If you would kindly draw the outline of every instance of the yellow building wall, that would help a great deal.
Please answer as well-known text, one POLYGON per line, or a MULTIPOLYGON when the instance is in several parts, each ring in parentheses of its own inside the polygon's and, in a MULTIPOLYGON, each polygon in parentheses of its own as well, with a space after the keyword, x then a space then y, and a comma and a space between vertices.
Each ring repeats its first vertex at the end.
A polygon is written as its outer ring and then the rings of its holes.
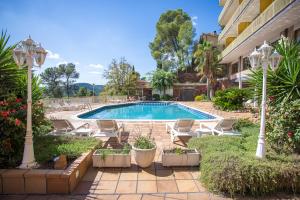
POLYGON ((260 0, 260 13, 261 13, 275 0, 260 0))
POLYGON ((235 37, 228 37, 227 39, 226 37, 225 45, 226 47, 237 38, 235 37))
POLYGON ((238 24, 238 34, 240 34, 252 23, 250 22, 242 22, 238 24))

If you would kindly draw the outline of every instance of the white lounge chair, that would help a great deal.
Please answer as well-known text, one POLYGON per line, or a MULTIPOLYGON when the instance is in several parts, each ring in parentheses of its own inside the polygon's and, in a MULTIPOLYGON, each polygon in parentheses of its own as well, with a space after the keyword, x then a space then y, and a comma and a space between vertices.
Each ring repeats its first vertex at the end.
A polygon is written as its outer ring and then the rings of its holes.
POLYGON ((59 134, 65 134, 63 133, 79 136, 89 136, 93 133, 92 129, 89 128, 89 124, 87 123, 85 123, 75 128, 74 126, 69 120, 65 119, 51 119, 52 124, 53 122, 54 130, 50 134, 58 135, 59 134))
POLYGON ((194 123, 194 120, 188 119, 180 119, 173 123, 167 123, 166 126, 166 130, 168 134, 169 132, 171 136, 171 140, 174 144, 175 137, 186 136, 196 136, 196 133, 191 130, 194 123))
POLYGON ((124 131, 124 126, 123 124, 119 124, 114 120, 98 120, 96 121, 99 129, 93 136, 96 137, 116 137, 119 141, 121 134, 121 130, 120 132, 121 128, 123 133, 124 131))
POLYGON ((240 133, 235 130, 234 130, 233 126, 236 121, 235 119, 230 119, 230 118, 228 119, 223 119, 216 123, 213 124, 209 123, 211 124, 200 123, 200 127, 201 128, 194 130, 200 134, 200 135, 205 134, 220 135, 218 136, 225 135, 236 136, 241 135, 240 133))

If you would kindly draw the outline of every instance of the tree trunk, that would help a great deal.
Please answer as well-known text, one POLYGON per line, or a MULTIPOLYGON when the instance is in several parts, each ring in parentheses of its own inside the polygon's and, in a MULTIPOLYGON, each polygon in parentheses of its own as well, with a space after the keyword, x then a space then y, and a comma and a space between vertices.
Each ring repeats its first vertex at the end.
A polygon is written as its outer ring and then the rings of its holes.
POLYGON ((208 77, 207 79, 207 96, 209 100, 211 100, 210 95, 210 89, 211 91, 210 87, 210 83, 208 77))

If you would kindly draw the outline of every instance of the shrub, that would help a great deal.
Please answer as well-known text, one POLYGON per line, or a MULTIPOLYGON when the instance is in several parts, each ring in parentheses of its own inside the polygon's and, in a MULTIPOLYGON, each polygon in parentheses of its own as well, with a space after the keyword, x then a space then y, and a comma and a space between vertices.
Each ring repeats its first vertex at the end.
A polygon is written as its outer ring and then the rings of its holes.
POLYGON ((142 136, 138 136, 137 138, 136 136, 134 143, 134 147, 138 148, 139 149, 151 149, 155 147, 155 143, 154 142, 150 137, 142 136))
POLYGON ((167 94, 165 96, 164 94, 161 98, 161 100, 166 101, 170 101, 173 97, 167 94))
POLYGON ((201 180, 208 189, 212 191, 229 193, 232 197, 234 195, 260 195, 273 193, 283 191, 296 192, 300 192, 300 161, 290 156, 283 154, 278 154, 269 147, 267 149, 267 156, 265 159, 261 160, 255 158, 255 153, 259 128, 254 125, 242 128, 243 137, 217 136, 219 137, 211 136, 191 139, 188 146, 191 148, 197 148, 200 153, 202 158, 201 163, 201 180))
POLYGON ((34 149, 36 153, 35 152, 36 161, 41 164, 45 163, 53 158, 62 154, 66 155, 68 157, 72 157, 72 158, 80 156, 81 154, 90 150, 97 146, 102 146, 102 142, 94 138, 87 138, 68 136, 54 136, 48 135, 46 136, 38 136, 34 137, 34 149))
POLYGON ((280 153, 300 153, 300 100, 294 100, 296 101, 287 102, 283 104, 277 104, 270 106, 269 111, 269 115, 267 121, 267 140, 271 145, 273 149, 280 153))
POLYGON ((230 110, 230 111, 234 110, 238 110, 243 109, 243 102, 249 98, 251 97, 250 91, 246 89, 231 88, 227 88, 229 89, 221 90, 217 91, 213 100, 213 103, 216 108, 223 110, 230 110))
MULTIPOLYGON (((26 121, 27 105, 25 99, 17 98, 12 96, 6 100, 0 102, 0 168, 7 167, 14 167, 20 164, 22 158, 24 145, 24 139, 26 131, 26 121)), ((33 135, 38 135, 47 132, 51 131, 51 126, 49 121, 44 117, 44 112, 42 103, 38 102, 34 102, 32 108, 33 135)))
POLYGON ((254 123, 247 118, 245 119, 239 119, 234 123, 233 127, 236 131, 237 130, 241 131, 241 128, 244 127, 249 127, 254 125, 254 123))
POLYGON ((159 101, 160 99, 160 95, 158 94, 153 94, 152 96, 155 101, 159 101))
POLYGON ((202 101, 207 99, 207 97, 203 94, 201 95, 199 95, 195 96, 194 100, 197 101, 202 101))

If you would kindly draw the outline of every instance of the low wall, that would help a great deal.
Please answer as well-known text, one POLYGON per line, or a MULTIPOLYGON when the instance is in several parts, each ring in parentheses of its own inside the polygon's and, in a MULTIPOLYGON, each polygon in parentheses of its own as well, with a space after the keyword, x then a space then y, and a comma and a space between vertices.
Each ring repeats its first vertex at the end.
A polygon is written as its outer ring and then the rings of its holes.
POLYGON ((89 152, 83 154, 72 163, 67 169, 63 170, 41 169, 0 169, 0 194, 67 194, 72 192, 75 188, 88 169, 92 164, 92 157, 93 149, 89 152))

